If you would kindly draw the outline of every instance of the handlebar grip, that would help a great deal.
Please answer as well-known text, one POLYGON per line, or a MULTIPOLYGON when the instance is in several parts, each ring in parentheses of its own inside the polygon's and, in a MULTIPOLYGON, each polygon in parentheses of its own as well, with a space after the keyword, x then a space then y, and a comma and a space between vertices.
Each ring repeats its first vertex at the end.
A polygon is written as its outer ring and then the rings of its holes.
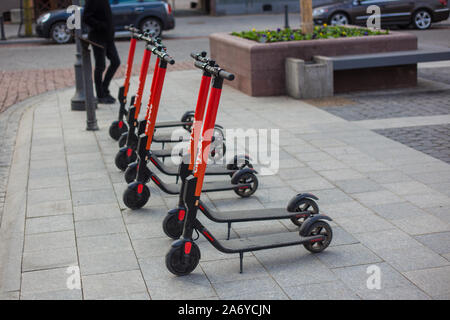
POLYGON ((172 65, 175 64, 175 60, 170 56, 166 54, 165 54, 162 59, 168 63, 172 65))
POLYGON ((235 75, 226 71, 222 70, 219 70, 218 75, 220 77, 223 79, 230 80, 228 81, 233 81, 235 79, 235 75))
POLYGON ((210 59, 206 58, 207 54, 207 52, 205 51, 203 51, 199 53, 192 52, 190 55, 194 60, 204 62, 206 62, 210 59))

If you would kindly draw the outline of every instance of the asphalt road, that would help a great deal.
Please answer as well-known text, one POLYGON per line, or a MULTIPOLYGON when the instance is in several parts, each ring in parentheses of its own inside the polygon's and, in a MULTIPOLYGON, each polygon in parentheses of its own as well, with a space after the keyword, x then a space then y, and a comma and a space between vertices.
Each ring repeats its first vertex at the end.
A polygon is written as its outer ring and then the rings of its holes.
MULTIPOLYGON (((284 27, 284 15, 267 14, 267 15, 230 16, 218 17, 203 16, 185 17, 176 18, 176 29, 164 33, 165 43, 176 60, 181 61, 187 60, 191 51, 209 50, 208 35, 215 32, 224 32, 239 31, 254 28, 259 29, 284 27)), ((48 69, 66 68, 73 65, 74 61, 75 46, 71 44, 67 45, 56 45, 48 42, 25 45, 0 45, 0 70, 48 69)), ((450 47, 450 21, 448 20, 444 23, 437 24, 427 31, 408 30, 406 31, 416 34, 421 45, 433 45, 450 47)), ((128 50, 128 38, 117 39, 117 48, 124 64, 128 50)), ((289 18, 291 27, 299 26, 299 14, 291 14, 289 18)), ((140 42, 137 52, 143 52, 144 45, 140 42)))

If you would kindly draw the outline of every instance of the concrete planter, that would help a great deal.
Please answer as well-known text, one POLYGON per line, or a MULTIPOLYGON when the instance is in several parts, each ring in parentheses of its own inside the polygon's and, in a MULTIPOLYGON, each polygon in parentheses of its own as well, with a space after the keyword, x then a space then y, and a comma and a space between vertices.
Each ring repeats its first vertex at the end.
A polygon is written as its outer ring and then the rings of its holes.
MULTIPOLYGON (((264 44, 223 33, 217 33, 210 35, 210 49, 211 55, 221 66, 236 75, 236 79, 228 84, 251 96, 273 96, 286 94, 285 73, 285 58, 295 58, 310 61, 316 56, 336 56, 410 50, 417 50, 417 37, 411 34, 398 32, 392 32, 388 35, 383 35, 360 37, 282 42, 264 44)), ((394 88, 411 86, 417 83, 417 68, 415 64, 410 66, 364 69, 334 72, 334 93, 360 90, 394 88)))

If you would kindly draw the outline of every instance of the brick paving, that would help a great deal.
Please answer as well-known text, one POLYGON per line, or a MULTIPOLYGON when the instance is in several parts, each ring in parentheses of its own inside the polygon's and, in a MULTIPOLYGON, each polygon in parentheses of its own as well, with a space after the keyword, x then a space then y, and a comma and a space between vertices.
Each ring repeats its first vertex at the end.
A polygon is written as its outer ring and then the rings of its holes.
POLYGON ((402 128, 395 128, 375 130, 375 132, 406 145, 414 149, 446 162, 450 164, 450 124, 445 125, 421 126, 402 128))
MULTIPOLYGON (((0 113, 4 111, 9 107, 28 98, 45 92, 73 86, 75 85, 74 67, 69 68, 51 69, 20 70, 18 71, 0 71, 0 113)), ((175 64, 169 71, 176 71, 193 69, 192 61, 182 61, 175 64)), ((126 65, 122 64, 114 78, 120 78, 124 77, 126 65)), ((133 75, 138 75, 140 64, 135 64, 133 70, 133 75)), ((153 69, 152 65, 149 72, 153 69)))
POLYGON ((444 115, 450 113, 450 96, 447 89, 442 91, 410 93, 380 94, 369 94, 365 97, 360 95, 346 95, 352 102, 350 105, 330 106, 322 108, 324 110, 349 121, 365 120, 370 119, 383 119, 412 116, 421 116, 444 115))

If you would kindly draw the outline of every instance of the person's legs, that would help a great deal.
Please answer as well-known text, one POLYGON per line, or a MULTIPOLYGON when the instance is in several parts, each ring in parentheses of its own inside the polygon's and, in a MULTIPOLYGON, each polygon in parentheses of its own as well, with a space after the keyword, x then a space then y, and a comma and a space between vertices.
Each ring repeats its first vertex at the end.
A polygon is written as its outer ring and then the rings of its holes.
POLYGON ((104 97, 105 95, 103 91, 103 73, 106 67, 106 63, 105 52, 107 51, 96 46, 92 46, 95 62, 94 78, 96 93, 97 93, 97 97, 100 98, 104 97))
POLYGON ((107 43, 105 47, 106 49, 106 57, 111 61, 104 78, 102 88, 103 92, 106 96, 110 95, 109 88, 110 83, 113 77, 120 65, 120 60, 114 41, 112 41, 107 43))

